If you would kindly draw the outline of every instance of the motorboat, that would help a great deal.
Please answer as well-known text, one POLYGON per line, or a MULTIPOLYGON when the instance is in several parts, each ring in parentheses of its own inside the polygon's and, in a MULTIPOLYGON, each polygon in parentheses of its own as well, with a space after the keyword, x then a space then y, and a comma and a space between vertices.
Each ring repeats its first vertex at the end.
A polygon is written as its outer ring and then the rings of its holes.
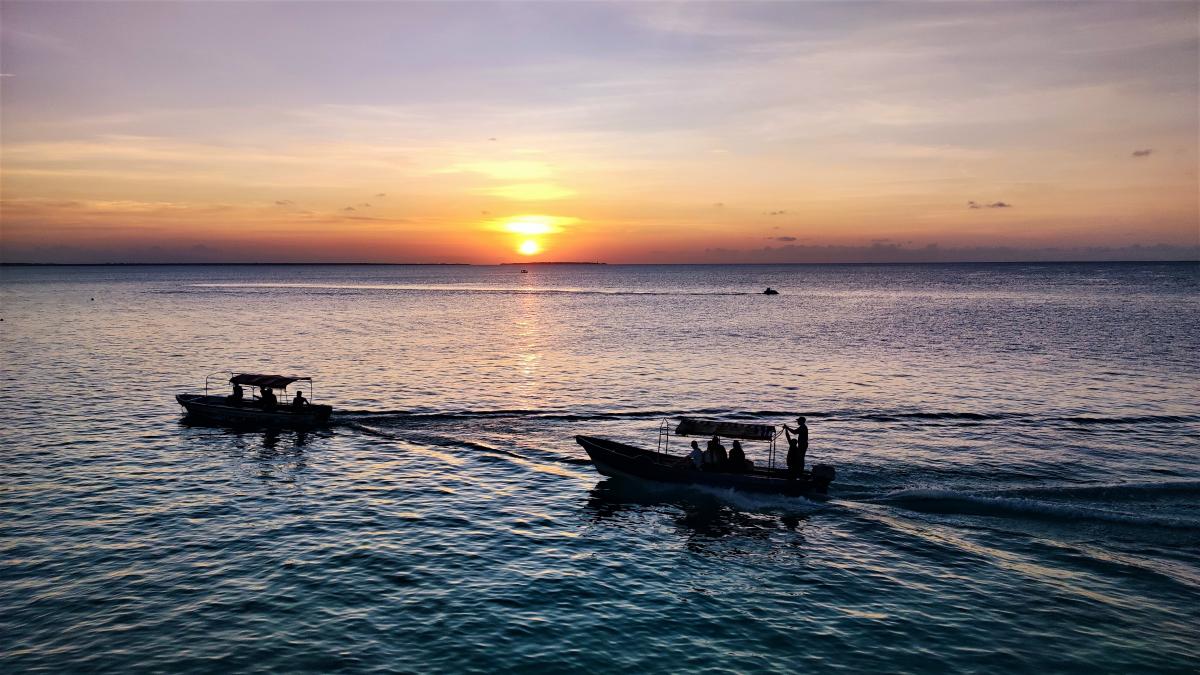
POLYGON ((672 431, 669 419, 660 423, 658 444, 655 450, 644 449, 616 441, 577 434, 576 440, 588 454, 598 472, 611 477, 640 479, 664 483, 696 485, 761 493, 821 498, 827 495, 829 486, 836 476, 834 466, 819 463, 810 469, 792 473, 786 468, 776 467, 776 440, 784 432, 771 425, 720 421, 683 417, 672 431), (690 457, 670 454, 671 438, 688 437, 715 437, 768 443, 768 458, 765 466, 744 466, 735 472, 730 466, 710 465, 698 467, 690 457))
MULTIPOLYGON (((204 394, 178 394, 175 399, 185 410, 187 419, 223 425, 280 428, 309 428, 328 425, 332 412, 332 406, 312 404, 312 377, 223 372, 206 375, 204 394), (229 395, 210 394, 210 381, 215 377, 229 375, 228 382, 233 388, 229 395), (288 387, 301 382, 307 382, 308 397, 301 402, 288 401, 288 387), (248 399, 245 395, 245 387, 250 387, 251 394, 248 399)), ((296 391, 303 394, 303 387, 297 384, 296 391)))

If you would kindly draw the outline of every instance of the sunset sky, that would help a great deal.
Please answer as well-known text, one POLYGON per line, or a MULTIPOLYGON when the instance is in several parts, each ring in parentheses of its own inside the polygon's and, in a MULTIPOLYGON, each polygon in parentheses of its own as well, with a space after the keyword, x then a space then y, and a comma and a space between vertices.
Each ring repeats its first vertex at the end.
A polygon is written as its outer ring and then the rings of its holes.
POLYGON ((1198 177, 1200 22, 1197 2, 903 3, 71 3, 5 1, 0 7, 3 201, 0 254, 6 262, 233 261, 503 262, 523 259, 628 262, 790 261, 926 257, 1044 256, 1042 249, 1154 247, 1165 256, 1195 256, 1200 240, 1198 177))

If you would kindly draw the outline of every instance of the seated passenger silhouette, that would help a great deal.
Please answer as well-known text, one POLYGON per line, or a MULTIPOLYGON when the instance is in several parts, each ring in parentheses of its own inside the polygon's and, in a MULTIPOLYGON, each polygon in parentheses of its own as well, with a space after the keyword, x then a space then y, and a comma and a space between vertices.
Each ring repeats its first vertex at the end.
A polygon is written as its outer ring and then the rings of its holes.
POLYGON ((272 389, 263 387, 261 391, 260 402, 263 408, 268 409, 273 408, 277 403, 276 397, 272 389))
POLYGON ((704 454, 699 447, 697 441, 693 440, 691 444, 692 451, 688 456, 695 468, 699 469, 702 467, 704 460, 704 454))
POLYGON ((734 440, 729 455, 728 466, 727 470, 736 473, 743 473, 746 469, 746 460, 744 452, 739 440, 734 440))
POLYGON ((234 384, 232 394, 227 397, 228 401, 235 404, 240 404, 244 398, 244 391, 240 384, 234 384))
POLYGON ((297 390, 296 394, 292 401, 292 407, 301 407, 309 404, 308 400, 303 396, 302 391, 297 390))
POLYGON ((725 447, 721 444, 718 436, 714 435, 708 443, 707 449, 711 456, 711 461, 708 465, 709 470, 723 470, 728 458, 725 447))

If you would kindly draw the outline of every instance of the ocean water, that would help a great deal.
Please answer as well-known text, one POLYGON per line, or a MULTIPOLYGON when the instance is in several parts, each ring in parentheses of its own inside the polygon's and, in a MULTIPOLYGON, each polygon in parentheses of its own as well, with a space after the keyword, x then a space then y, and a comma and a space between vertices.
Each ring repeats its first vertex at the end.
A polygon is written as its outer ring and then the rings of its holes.
POLYGON ((1200 646, 1200 270, 1197 264, 766 266, 544 266, 518 267, 240 266, 0 268, 0 671, 557 672, 1196 672, 1200 646), (810 461, 832 463, 840 472, 827 502, 623 482, 598 476, 572 437, 581 432, 653 447, 661 419, 682 413, 779 424, 804 413, 811 429, 810 461), (315 400, 337 407, 331 429, 306 433, 238 431, 184 424, 174 394, 203 391, 206 374, 221 370, 313 375, 315 400))

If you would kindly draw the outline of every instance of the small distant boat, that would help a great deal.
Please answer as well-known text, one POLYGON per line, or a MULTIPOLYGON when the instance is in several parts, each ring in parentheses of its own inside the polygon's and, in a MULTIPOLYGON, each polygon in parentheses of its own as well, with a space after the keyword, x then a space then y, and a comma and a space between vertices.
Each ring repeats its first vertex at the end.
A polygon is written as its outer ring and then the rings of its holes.
POLYGON ((767 295, 778 295, 779 293, 778 291, 770 287, 767 287, 763 292, 762 294, 767 295))
POLYGON ((577 435, 576 440, 588 454, 598 472, 609 477, 632 478, 664 483, 696 485, 772 494, 821 498, 827 495, 829 486, 836 476, 834 466, 818 464, 794 477, 784 468, 775 468, 775 443, 782 430, 777 432, 773 425, 735 423, 683 417, 672 433, 667 419, 660 425, 658 448, 653 451, 602 438, 577 435), (769 442, 768 466, 738 472, 703 470, 696 467, 688 456, 669 455, 670 438, 675 437, 709 437, 714 436, 751 441, 769 442))
POLYGON ((307 403, 295 405, 288 398, 287 388, 297 382, 308 382, 309 398, 312 398, 312 378, 242 373, 215 373, 205 377, 205 394, 177 394, 176 401, 185 409, 188 419, 222 425, 279 428, 310 428, 328 425, 332 412, 332 406, 307 403), (209 394, 210 377, 231 375, 228 381, 233 387, 233 392, 226 396, 209 394), (243 385, 251 388, 251 395, 249 399, 243 397, 243 385), (278 397, 273 393, 277 390, 282 394, 278 397))
POLYGON ((527 269, 522 269, 520 272, 520 273, 525 274, 529 273, 527 269))

